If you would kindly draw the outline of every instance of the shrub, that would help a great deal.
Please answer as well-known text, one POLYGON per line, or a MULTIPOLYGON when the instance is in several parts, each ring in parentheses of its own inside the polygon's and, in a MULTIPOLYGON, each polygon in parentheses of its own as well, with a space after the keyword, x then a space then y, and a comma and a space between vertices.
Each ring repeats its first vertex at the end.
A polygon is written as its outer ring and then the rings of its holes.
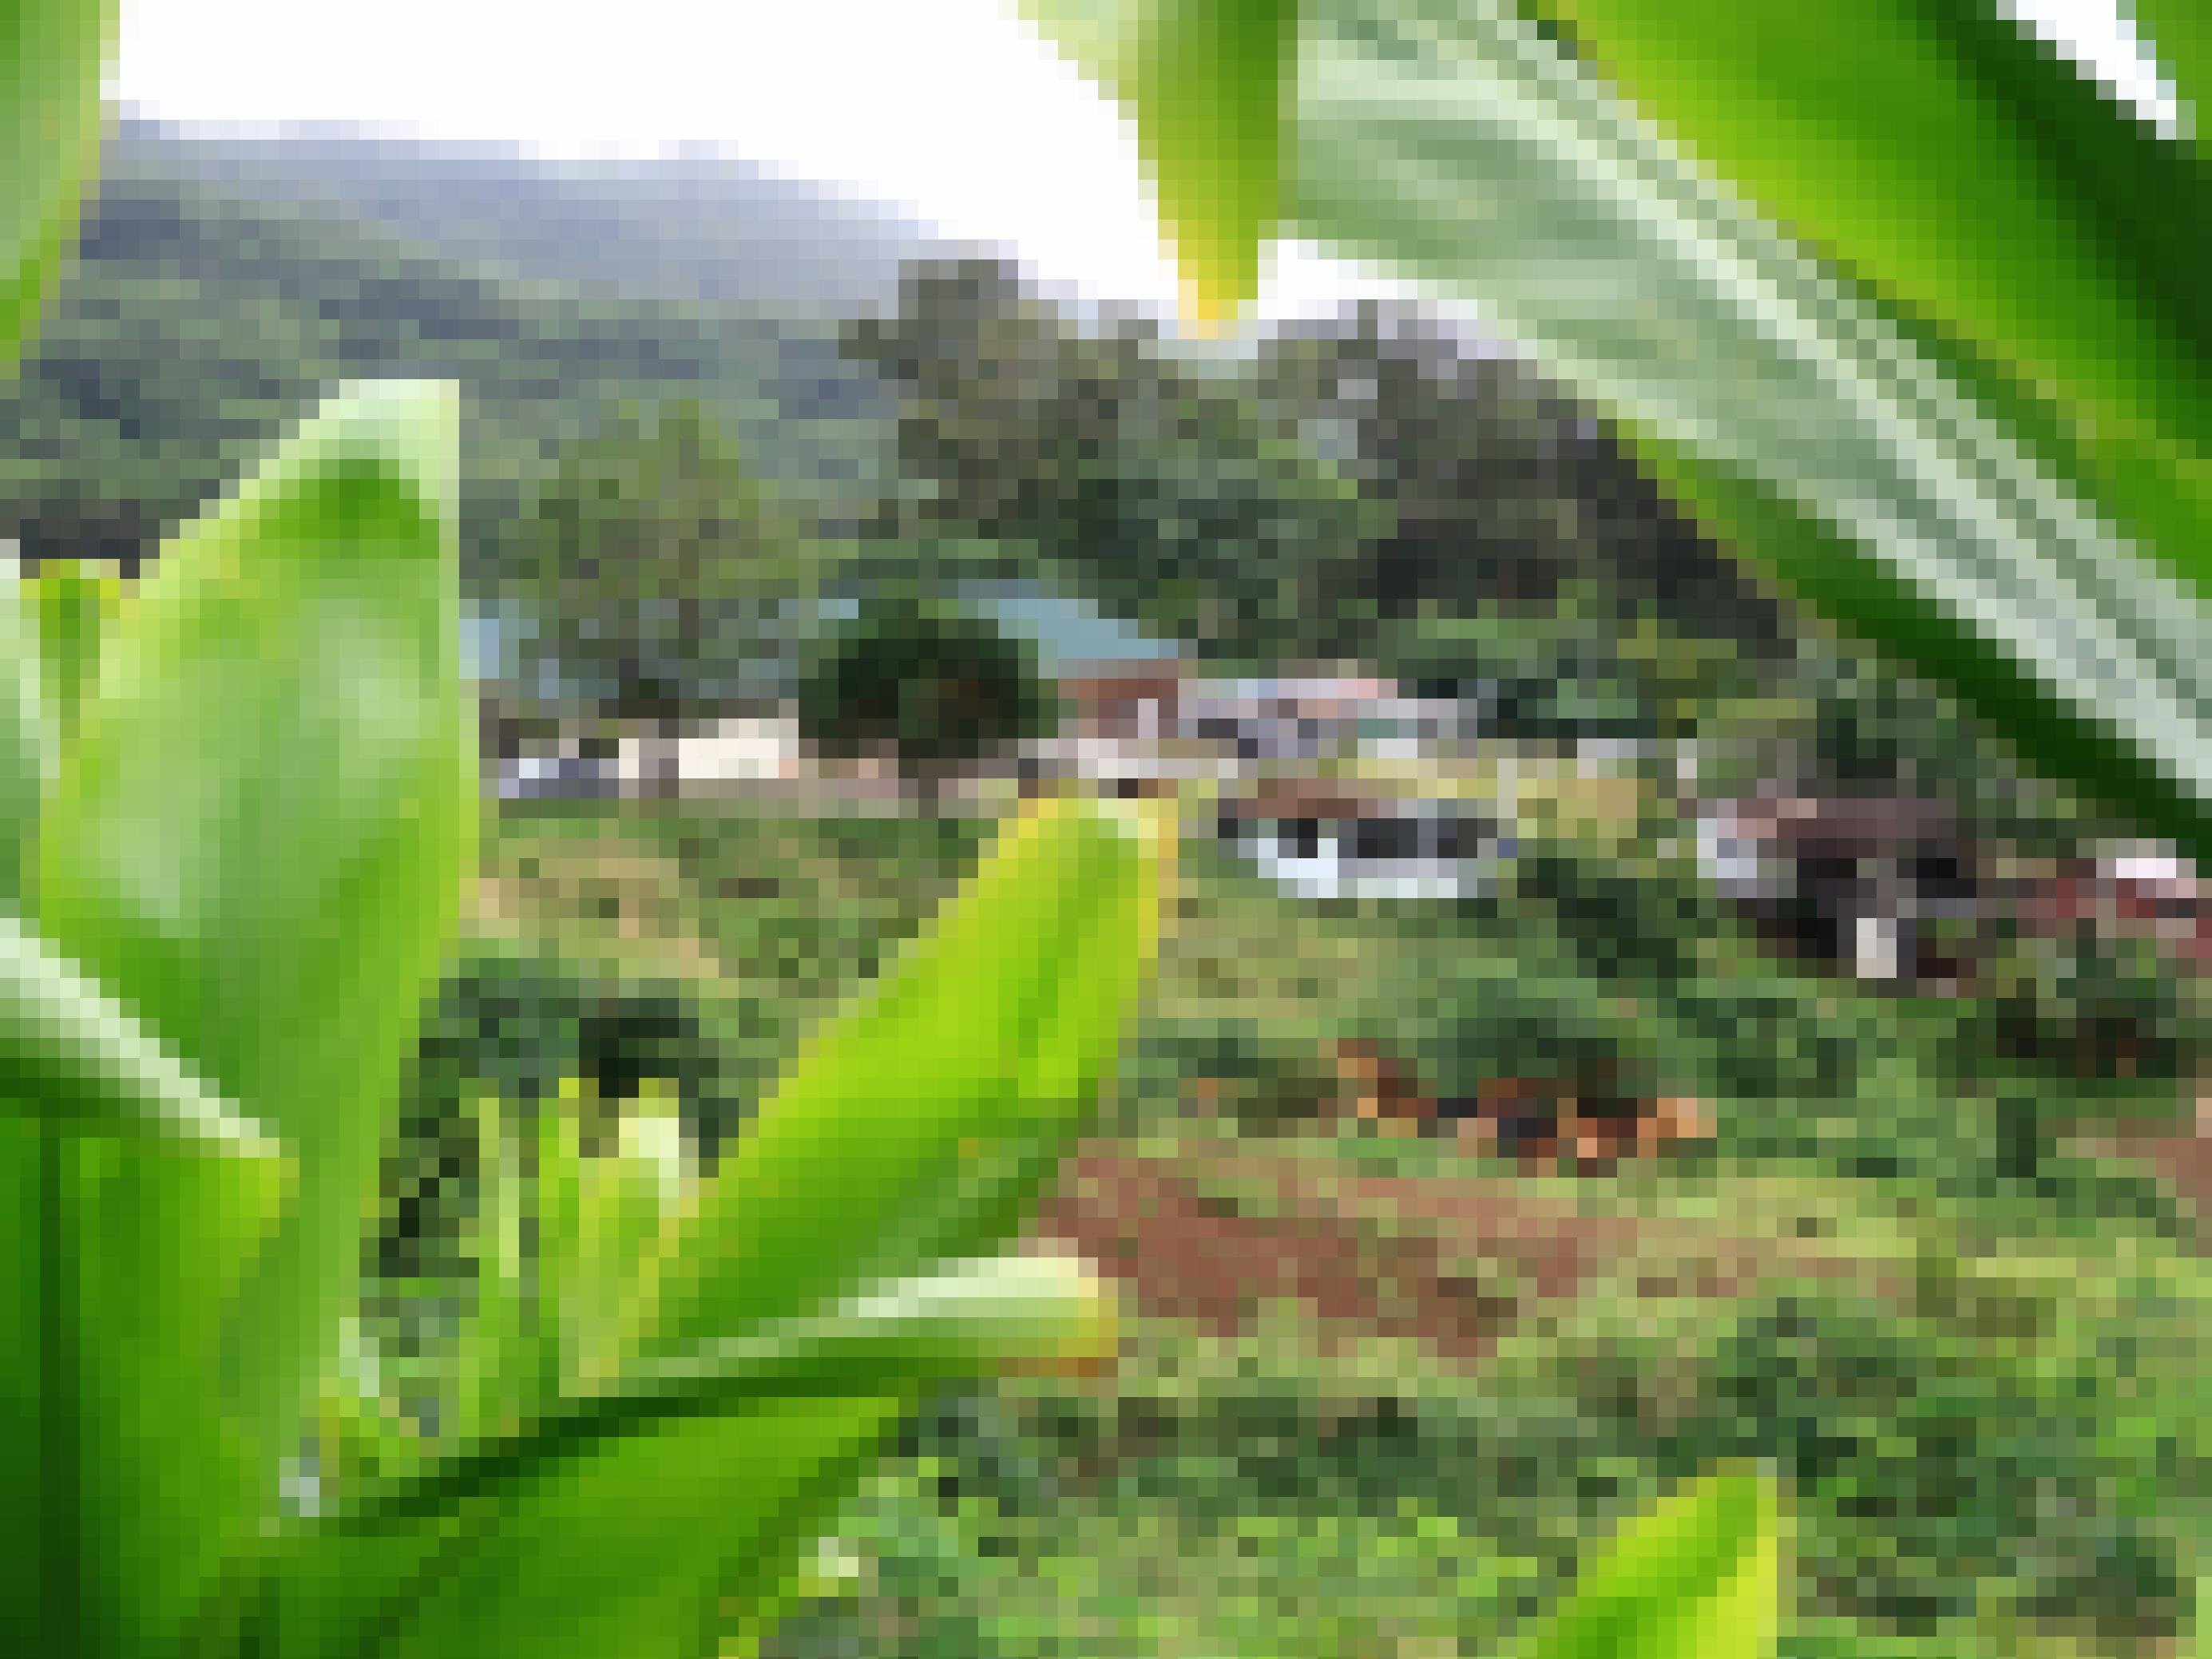
MULTIPOLYGON (((387 1159, 384 1182, 386 1224, 373 1241, 373 1271, 391 1279, 420 1277, 451 1266, 447 1251, 473 1213, 479 1176, 473 1103, 487 1091, 508 1102, 529 1121, 567 1077, 584 1081, 605 1115, 615 1118, 649 1078, 666 1083, 676 1101, 685 1141, 708 1170, 750 1108, 749 1079, 728 1063, 696 992, 672 981, 629 980, 590 972, 554 957, 479 951, 449 970, 424 1026, 415 1061, 403 1087, 396 1142, 387 1159)), ((600 1124, 593 1146, 612 1126, 600 1124)))
POLYGON ((903 598, 873 598, 864 601, 855 622, 830 638, 802 676, 798 701, 802 736, 825 753, 845 756, 890 753, 925 787, 933 790, 953 769, 1048 732, 1054 722, 1054 698, 1040 675, 1034 647, 962 612, 903 598))

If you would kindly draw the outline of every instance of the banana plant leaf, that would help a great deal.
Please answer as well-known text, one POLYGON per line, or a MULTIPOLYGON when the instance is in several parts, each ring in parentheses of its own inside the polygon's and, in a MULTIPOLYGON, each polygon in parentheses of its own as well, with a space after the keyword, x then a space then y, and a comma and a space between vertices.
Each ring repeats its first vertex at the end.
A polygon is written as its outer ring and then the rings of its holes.
POLYGON ((1778 1502, 1770 1480, 1751 1471, 1726 1471, 1691 1484, 1631 1522, 1580 1565, 1570 1595, 1521 1650, 1522 1659, 1766 1659, 1774 1650, 1778 1614, 1781 1534, 1778 1502))
POLYGON ((755 1636, 827 1516, 927 1379, 982 1371, 1011 1358, 1095 1358, 1106 1339, 1096 1285, 1061 1264, 1010 1259, 927 1277, 933 1263, 1000 1246, 1094 1097, 1150 958, 1160 902, 1159 830, 1076 802, 1052 802, 1017 819, 941 919, 879 984, 824 1030, 723 1164, 648 1232, 620 1192, 593 1196, 573 1143, 574 1114, 549 1114, 537 1160, 538 1236, 564 1286, 630 1313, 614 1348, 580 1347, 520 1296, 513 1218, 494 1217, 495 1319, 470 1375, 490 1380, 462 1437, 394 1478, 343 1496, 269 1561, 258 1637, 284 1659, 351 1653, 365 1630, 380 1654, 501 1653, 704 1654, 718 1631, 755 1636), (599 1280, 608 1265, 586 1242, 595 1231, 649 1246, 621 1296, 599 1280))
POLYGON ((2212 161, 2212 132, 2206 125, 2212 97, 2212 17, 2191 0, 2132 0, 2128 9, 2138 28, 2154 47, 2158 62, 2178 91, 2183 106, 2179 140, 2189 144, 2200 156, 2212 161))
POLYGON ((35 933, 8 939, 9 989, 46 1003, 9 1020, 9 1075, 49 1114, 8 1179, 35 1201, 40 1415, 9 1430, 36 1436, 43 1466, 40 1626, 46 1650, 88 1656, 170 1655, 205 1625, 270 1509, 352 1284, 392 1096, 471 866, 476 786, 461 691, 453 504, 455 410, 448 391, 401 384, 341 396, 229 500, 171 539, 144 587, 116 617, 46 784, 27 888, 35 933))
MULTIPOLYGON (((1620 422, 1744 554, 1998 718, 2024 749, 2160 830, 2201 848, 2212 763, 2198 564, 2212 519, 2203 251, 2212 210, 2200 148, 2154 134, 2002 21, 1953 5, 1763 9, 1754 27, 1720 5, 1656 9, 1619 0, 1516 7, 1489 0, 1441 9, 1411 0, 1310 0, 1299 12, 1283 229, 1477 305, 1488 328, 1520 342, 1620 422)), ((1039 0, 1031 11, 1116 89, 1133 84, 1121 55, 1143 49, 1142 6, 1039 0)), ((1125 92, 1139 127, 1159 115, 1125 92)))
POLYGON ((1077 1132, 1152 955, 1159 920, 1162 830, 1071 801, 1048 800, 1013 822, 959 898, 902 958, 884 988, 827 1027, 760 1110, 754 1126, 695 1202, 675 1214, 640 1296, 633 1351, 647 1357, 806 1312, 855 1290, 998 1242, 984 1227, 1004 1222, 1006 1182, 1028 1185, 1077 1132), (1054 1075, 1055 1093, 1024 1087, 1041 1067, 1054 1075))
POLYGON ((6 667, 0 670, 0 905, 14 910, 21 906, 23 869, 34 836, 38 807, 52 763, 55 740, 45 705, 35 614, 12 561, 0 557, 0 653, 4 653, 6 667))
POLYGON ((74 245, 82 192, 93 176, 105 118, 101 99, 102 72, 112 52, 117 17, 116 0, 13 0, 0 15, 0 373, 15 374, 19 354, 65 255, 74 245))
POLYGON ((122 579, 117 572, 83 568, 77 561, 46 561, 27 586, 33 602, 37 621, 35 656, 42 679, 42 705, 58 742, 65 744, 74 732, 77 711, 85 690, 95 676, 99 652, 110 626, 125 599, 122 579))
POLYGON ((1063 1261, 1015 1259, 974 1263, 860 1297, 830 1312, 637 1369, 610 1389, 567 1398, 519 1429, 467 1444, 396 1480, 371 1483, 301 1527, 275 1561, 260 1640, 285 1659, 349 1653, 369 1632, 380 1654, 559 1652, 582 1659, 639 1651, 700 1654, 730 1611, 768 1601, 872 1451, 927 1381, 1054 1354, 1095 1355, 1110 1338, 1110 1306, 1087 1273, 1063 1261))

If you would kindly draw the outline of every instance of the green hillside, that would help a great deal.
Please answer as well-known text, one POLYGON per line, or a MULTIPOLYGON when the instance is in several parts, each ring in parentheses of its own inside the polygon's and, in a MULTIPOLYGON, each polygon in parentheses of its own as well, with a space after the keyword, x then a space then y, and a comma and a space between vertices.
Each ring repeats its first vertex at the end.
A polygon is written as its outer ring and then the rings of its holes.
POLYGON ((873 476, 886 406, 867 376, 840 361, 833 320, 821 315, 627 295, 503 274, 329 209, 254 200, 190 147, 124 143, 86 220, 77 258, 18 381, 0 392, 0 417, 17 436, 0 469, 0 536, 15 536, 32 559, 66 555, 132 560, 333 382, 357 376, 439 376, 465 387, 465 527, 472 573, 479 575, 547 459, 615 400, 696 396, 730 425, 755 468, 836 510, 839 497, 873 476))

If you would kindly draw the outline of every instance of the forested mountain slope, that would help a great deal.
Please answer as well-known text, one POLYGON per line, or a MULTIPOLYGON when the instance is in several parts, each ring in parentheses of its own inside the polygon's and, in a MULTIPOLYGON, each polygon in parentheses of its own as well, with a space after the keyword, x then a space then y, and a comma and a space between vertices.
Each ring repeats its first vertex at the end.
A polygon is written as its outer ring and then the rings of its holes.
MULTIPOLYGON (((504 273, 306 199, 319 149, 157 141, 125 133, 85 221, 78 255, 18 381, 0 392, 0 419, 15 438, 0 460, 0 536, 17 536, 29 557, 79 556, 133 560, 332 383, 356 376, 456 378, 465 388, 465 526, 472 568, 479 567, 550 456, 614 400, 696 395, 732 426, 762 473, 837 493, 873 477, 890 405, 865 372, 840 360, 834 318, 817 301, 787 310, 635 295, 504 273), (250 153, 266 162, 259 200, 238 184, 250 153), (270 179, 298 184, 301 201, 288 204, 270 179)), ((728 238, 761 250, 752 264, 781 270, 798 254, 783 221, 749 232, 732 221, 728 238)), ((441 203, 462 216, 461 197, 436 185, 437 167, 418 161, 427 192, 420 221, 441 203)), ((379 175, 390 201, 398 201, 397 162, 379 175)), ((355 158, 366 169, 380 152, 364 149, 355 158)), ((548 244, 568 233, 550 222, 548 244)))
POLYGON ((753 163, 696 150, 646 161, 557 161, 538 159, 519 147, 420 143, 356 134, 343 128, 295 130, 280 139, 244 137, 126 121, 107 154, 107 176, 216 180, 239 198, 274 209, 306 209, 404 235, 447 257, 529 280, 608 288, 634 299, 690 301, 784 314, 842 315, 892 297, 902 261, 932 251, 936 239, 883 205, 852 198, 826 185, 777 177, 753 163))

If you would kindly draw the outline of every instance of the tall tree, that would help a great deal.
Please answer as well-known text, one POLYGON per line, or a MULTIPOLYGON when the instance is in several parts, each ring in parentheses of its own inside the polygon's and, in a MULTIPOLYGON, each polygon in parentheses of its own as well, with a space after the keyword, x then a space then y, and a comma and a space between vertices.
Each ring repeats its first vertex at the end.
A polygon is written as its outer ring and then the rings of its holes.
POLYGON ((583 704, 667 738, 675 721, 732 705, 770 683, 784 635, 794 630, 811 592, 811 562, 802 538, 750 472, 717 420, 696 400, 678 398, 645 410, 627 404, 612 410, 599 431, 562 454, 530 510, 522 536, 524 586, 536 626, 521 658, 532 681, 555 680, 563 705, 583 704))
POLYGON ((1184 360, 1140 321, 1082 328, 1028 289, 1011 267, 981 261, 925 264, 909 276, 893 318, 861 321, 848 332, 848 349, 902 394, 899 460, 916 494, 902 505, 902 531, 922 524, 1028 545, 1106 607, 1189 641, 1206 654, 1249 660, 1330 651, 1337 611, 1322 602, 1316 575, 1332 562, 1352 562, 1388 519, 1388 504, 1363 495, 1353 477, 1319 455, 1257 398, 1241 368, 1184 360))

